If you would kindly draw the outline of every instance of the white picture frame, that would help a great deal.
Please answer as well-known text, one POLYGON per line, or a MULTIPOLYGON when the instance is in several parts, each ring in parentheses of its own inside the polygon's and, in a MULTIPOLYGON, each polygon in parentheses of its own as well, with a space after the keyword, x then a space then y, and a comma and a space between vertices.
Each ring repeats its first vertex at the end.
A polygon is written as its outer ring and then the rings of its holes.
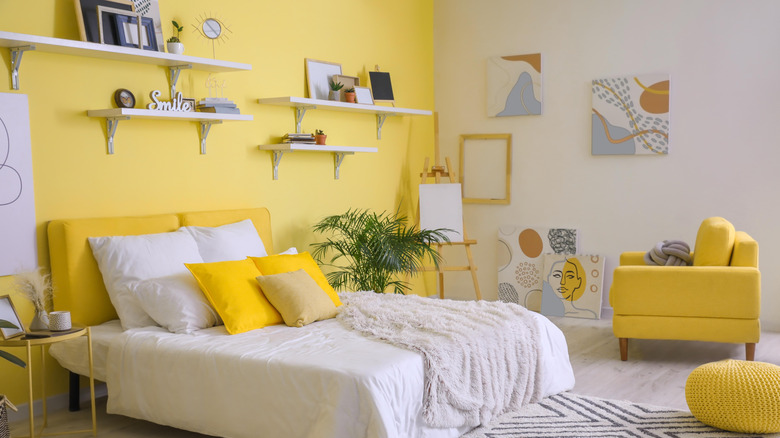
POLYGON ((356 103, 360 104, 364 104, 373 105, 374 103, 372 95, 371 89, 368 87, 355 86, 356 99, 356 103))
POLYGON ((0 319, 8 321, 19 327, 18 329, 8 328, 0 328, 0 334, 3 340, 11 339, 12 338, 23 335, 25 331, 24 327, 9 295, 0 296, 0 319))
POLYGON ((335 75, 342 75, 342 69, 341 64, 305 58, 305 64, 308 92, 309 97, 313 99, 328 100, 329 95, 331 78, 335 75))

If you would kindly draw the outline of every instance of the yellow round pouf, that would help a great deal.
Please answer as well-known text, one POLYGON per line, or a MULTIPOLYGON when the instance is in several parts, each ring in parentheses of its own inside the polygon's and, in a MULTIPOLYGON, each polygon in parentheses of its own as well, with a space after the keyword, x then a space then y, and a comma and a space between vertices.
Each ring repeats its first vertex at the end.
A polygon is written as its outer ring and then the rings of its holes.
POLYGON ((732 359, 705 364, 695 369, 688 377, 685 389, 687 404, 692 414, 701 422, 714 427, 730 431, 745 433, 773 433, 780 432, 780 366, 767 363, 735 360, 732 359))

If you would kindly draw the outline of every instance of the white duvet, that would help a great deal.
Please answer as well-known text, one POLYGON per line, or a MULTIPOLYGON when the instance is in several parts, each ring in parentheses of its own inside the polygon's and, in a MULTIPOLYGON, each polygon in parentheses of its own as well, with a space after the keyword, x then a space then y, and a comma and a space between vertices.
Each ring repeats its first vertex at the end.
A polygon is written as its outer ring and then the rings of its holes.
MULTIPOLYGON (((421 416, 423 397, 423 361, 420 354, 369 339, 347 329, 336 320, 327 320, 299 328, 275 326, 231 336, 221 326, 199 331, 192 335, 172 334, 158 327, 125 331, 111 342, 107 359, 108 413, 115 413, 211 435, 230 437, 339 437, 458 437, 468 428, 437 429, 426 426, 421 416)), ((559 329, 543 316, 535 315, 540 322, 544 373, 541 392, 546 396, 573 388, 574 382, 565 339, 559 329)))

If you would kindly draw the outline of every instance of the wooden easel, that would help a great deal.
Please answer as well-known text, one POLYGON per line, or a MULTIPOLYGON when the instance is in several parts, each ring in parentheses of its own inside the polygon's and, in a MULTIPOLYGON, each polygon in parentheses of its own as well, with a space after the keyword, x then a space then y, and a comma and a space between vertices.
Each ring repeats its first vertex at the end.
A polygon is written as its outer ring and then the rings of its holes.
MULTIPOLYGON (((463 241, 459 242, 445 242, 436 244, 436 250, 441 256, 441 250, 443 246, 462 245, 465 249, 468 261, 468 265, 464 266, 444 266, 444 262, 440 263, 438 269, 434 267, 425 268, 426 271, 438 271, 438 286, 440 299, 444 299, 444 271, 470 271, 475 289, 475 294, 478 301, 482 299, 477 276, 477 268, 474 263, 471 246, 477 244, 476 240, 468 238, 464 222, 463 227, 463 241)), ((433 178, 435 183, 441 183, 443 178, 447 178, 449 183, 457 183, 458 181, 452 167, 449 157, 445 158, 445 166, 440 165, 439 148, 438 119, 438 115, 434 113, 434 121, 435 137, 434 141, 435 151, 434 164, 428 171, 429 161, 429 157, 425 157, 423 172, 420 174, 421 178, 421 184, 427 184, 430 177, 433 178)), ((420 224, 419 203, 418 205, 417 223, 420 224)))

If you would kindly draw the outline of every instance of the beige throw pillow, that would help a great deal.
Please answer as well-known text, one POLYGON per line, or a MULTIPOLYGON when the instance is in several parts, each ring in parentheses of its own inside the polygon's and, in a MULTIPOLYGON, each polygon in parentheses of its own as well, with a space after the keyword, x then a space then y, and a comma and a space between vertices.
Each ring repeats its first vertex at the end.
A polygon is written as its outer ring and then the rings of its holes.
POLYGON ((337 308, 326 292, 319 286, 311 276, 302 269, 295 271, 270 275, 258 276, 257 280, 266 298, 280 313, 286 325, 296 327, 301 327, 313 322, 335 317, 337 313, 337 308))

